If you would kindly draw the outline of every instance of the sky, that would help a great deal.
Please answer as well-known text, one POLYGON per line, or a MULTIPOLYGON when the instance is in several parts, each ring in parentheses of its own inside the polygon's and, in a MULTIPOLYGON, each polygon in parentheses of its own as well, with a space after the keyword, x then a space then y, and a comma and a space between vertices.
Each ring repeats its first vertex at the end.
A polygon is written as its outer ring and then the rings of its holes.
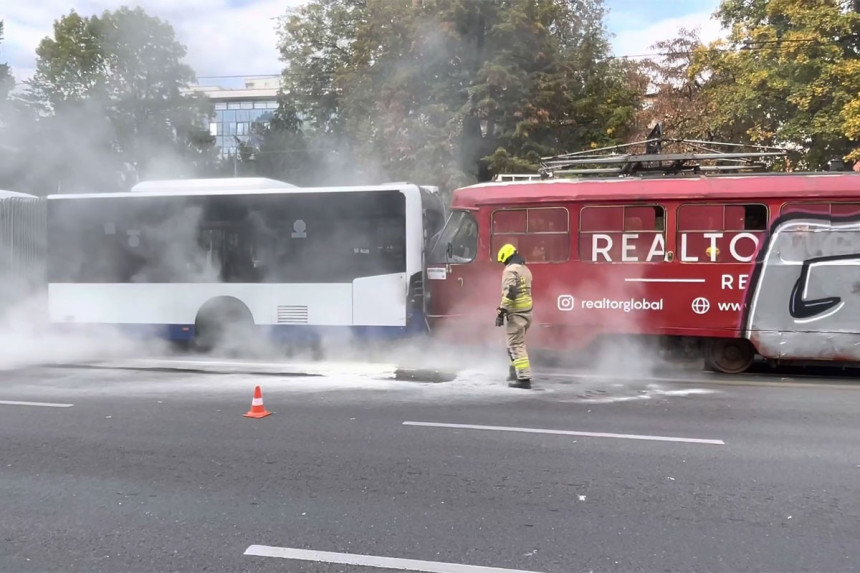
MULTIPOLYGON (((197 72, 199 84, 233 86, 241 85, 243 76, 277 74, 283 65, 278 61, 276 28, 279 19, 289 8, 302 4, 305 0, 139 0, 132 2, 117 0, 80 0, 75 2, 75 11, 86 16, 117 8, 124 4, 139 5, 148 13, 172 23, 179 41, 187 47, 186 62, 197 72)), ((702 40, 711 41, 722 35, 719 25, 711 16, 719 4, 719 0, 603 0, 608 9, 607 28, 613 34, 612 43, 615 55, 639 55, 653 52, 649 47, 656 41, 671 38, 681 27, 700 28, 702 40)), ((0 17, 4 22, 4 38, 0 44, 0 63, 9 63, 17 82, 30 78, 35 66, 35 50, 41 39, 52 34, 53 22, 70 11, 68 0, 42 0, 35 2, 9 0, 5 2, 0 17)))

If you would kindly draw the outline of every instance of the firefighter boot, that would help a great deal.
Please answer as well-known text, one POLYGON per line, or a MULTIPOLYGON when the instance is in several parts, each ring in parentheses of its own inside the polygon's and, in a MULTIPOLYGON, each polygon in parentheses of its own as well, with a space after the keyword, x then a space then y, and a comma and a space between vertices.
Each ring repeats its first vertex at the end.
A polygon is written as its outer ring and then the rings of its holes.
POLYGON ((508 386, 512 388, 527 389, 531 389, 531 379, 524 379, 522 380, 517 380, 509 383, 508 386))
POLYGON ((509 382, 514 382, 517 380, 516 371, 513 365, 509 365, 509 373, 506 381, 509 382))

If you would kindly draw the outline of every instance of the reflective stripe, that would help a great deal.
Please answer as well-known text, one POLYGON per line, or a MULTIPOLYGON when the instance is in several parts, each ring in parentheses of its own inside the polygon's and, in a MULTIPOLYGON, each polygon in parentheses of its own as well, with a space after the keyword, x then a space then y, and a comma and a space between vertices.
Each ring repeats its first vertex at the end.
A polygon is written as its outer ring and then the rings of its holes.
POLYGON ((513 300, 505 296, 502 299, 500 307, 512 312, 521 312, 531 310, 533 305, 530 289, 527 285, 525 278, 520 277, 516 289, 517 295, 513 300))
POLYGON ((521 358, 513 361, 514 367, 519 370, 522 369, 526 369, 530 368, 530 363, 528 358, 521 358))
POLYGON ((525 295, 527 296, 522 296, 513 301, 507 298, 503 298, 500 305, 501 307, 510 312, 524 312, 532 309, 533 304, 532 297, 525 295))

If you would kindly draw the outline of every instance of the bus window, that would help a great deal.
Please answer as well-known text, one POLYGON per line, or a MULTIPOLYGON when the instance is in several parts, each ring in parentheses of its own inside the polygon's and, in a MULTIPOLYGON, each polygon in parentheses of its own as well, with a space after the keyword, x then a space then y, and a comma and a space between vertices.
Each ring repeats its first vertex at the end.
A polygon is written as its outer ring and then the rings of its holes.
POLYGON ((768 211, 766 205, 756 204, 689 204, 678 207, 677 228, 677 241, 680 262, 685 263, 705 262, 720 263, 736 263, 752 261, 764 239, 768 223, 768 211))
POLYGON ((428 263, 433 264, 462 264, 469 263, 476 258, 478 246, 478 224, 470 213, 463 211, 453 211, 434 248, 428 256, 428 263))
POLYGON ((661 262, 665 253, 665 209, 660 205, 620 205, 618 206, 587 206, 582 208, 580 219, 579 250, 580 259, 589 262, 661 262))
POLYGON ((349 283, 357 278, 406 272, 405 198, 397 191, 389 192, 306 194, 294 193, 250 196, 154 197, 53 202, 50 207, 53 224, 50 230, 52 282, 112 282, 159 283, 194 282, 269 283, 285 282, 308 283, 318 282, 349 283))
POLYGON ((501 246, 507 243, 513 244, 528 263, 554 263, 567 261, 570 257, 569 213, 565 207, 542 207, 513 210, 499 210, 494 212, 491 241, 491 254, 494 258, 501 246))

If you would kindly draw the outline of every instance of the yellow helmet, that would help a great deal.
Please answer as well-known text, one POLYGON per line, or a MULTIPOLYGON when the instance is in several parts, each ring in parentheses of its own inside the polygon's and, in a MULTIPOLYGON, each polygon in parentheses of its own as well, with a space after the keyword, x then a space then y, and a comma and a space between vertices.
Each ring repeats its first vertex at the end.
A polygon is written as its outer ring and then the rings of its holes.
POLYGON ((505 244, 499 249, 497 257, 497 261, 501 263, 505 263, 509 258, 517 252, 516 248, 510 244, 505 244))

